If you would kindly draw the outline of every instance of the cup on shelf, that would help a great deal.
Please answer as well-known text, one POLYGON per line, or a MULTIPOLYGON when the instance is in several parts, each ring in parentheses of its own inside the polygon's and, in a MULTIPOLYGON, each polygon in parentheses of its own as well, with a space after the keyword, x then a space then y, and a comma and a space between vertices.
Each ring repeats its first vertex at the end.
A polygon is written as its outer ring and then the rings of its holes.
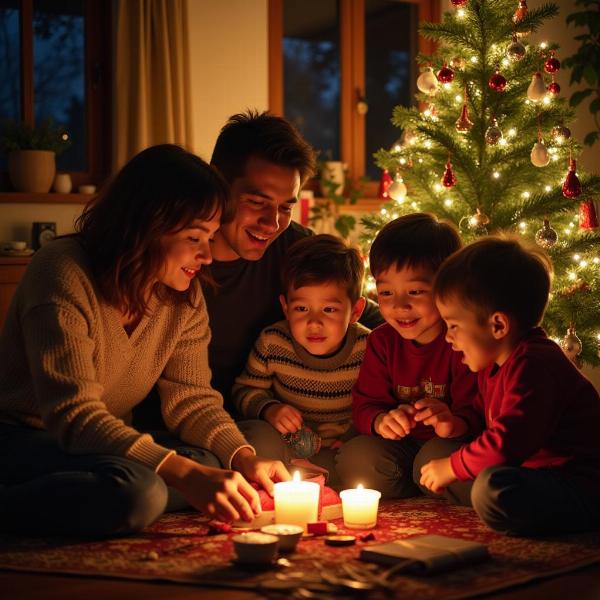
POLYGON ((91 184, 83 184, 85 185, 80 185, 78 188, 79 193, 84 194, 94 194, 96 191, 96 186, 91 184))
POLYGON ((53 187, 53 191, 56 193, 67 194, 71 192, 72 188, 72 182, 70 174, 66 173, 57 173, 54 180, 53 187))

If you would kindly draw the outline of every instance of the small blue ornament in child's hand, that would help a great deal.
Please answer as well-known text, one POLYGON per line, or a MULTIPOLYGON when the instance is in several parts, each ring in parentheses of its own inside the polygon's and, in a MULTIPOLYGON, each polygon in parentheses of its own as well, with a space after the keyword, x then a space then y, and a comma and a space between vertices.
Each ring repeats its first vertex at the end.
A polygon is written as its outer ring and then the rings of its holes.
POLYGON ((285 443, 289 445, 298 458, 308 458, 318 453, 321 447, 321 439, 319 435, 306 426, 303 426, 295 432, 283 434, 282 437, 285 443))

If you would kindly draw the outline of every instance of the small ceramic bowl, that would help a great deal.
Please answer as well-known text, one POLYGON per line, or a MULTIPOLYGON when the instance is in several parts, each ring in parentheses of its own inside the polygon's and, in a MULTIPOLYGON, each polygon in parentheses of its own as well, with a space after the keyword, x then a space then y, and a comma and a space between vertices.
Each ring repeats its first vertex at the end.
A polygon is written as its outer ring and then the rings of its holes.
POLYGON ((279 541, 278 550, 282 553, 291 552, 295 550, 296 546, 304 531, 302 527, 297 525, 279 524, 265 525, 261 528, 261 532, 278 537, 279 541))
POLYGON ((81 185, 78 187, 78 191, 83 194, 94 194, 96 190, 96 185, 87 184, 85 185, 81 185))
POLYGON ((264 564, 271 563, 274 559, 277 553, 279 538, 276 536, 263 533, 252 532, 237 535, 232 538, 238 562, 246 564, 264 564))
POLYGON ((27 247, 27 242, 23 241, 11 241, 6 243, 6 246, 11 249, 21 251, 26 249, 27 247))

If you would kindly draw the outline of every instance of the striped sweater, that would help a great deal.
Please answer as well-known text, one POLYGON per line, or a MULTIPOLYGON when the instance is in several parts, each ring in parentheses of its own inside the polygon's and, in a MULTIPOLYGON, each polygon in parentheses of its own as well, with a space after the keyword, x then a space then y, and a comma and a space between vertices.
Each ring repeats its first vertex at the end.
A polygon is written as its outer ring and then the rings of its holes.
POLYGON ((358 323, 350 324, 343 347, 334 356, 318 357, 309 353, 292 338, 287 321, 283 320, 266 328, 261 333, 250 354, 245 368, 233 387, 232 396, 237 409, 243 418, 259 418, 262 411, 269 403, 280 402, 293 406, 302 414, 304 422, 321 436, 323 446, 328 447, 349 431, 352 423, 352 388, 357 378, 365 351, 369 330, 358 323))

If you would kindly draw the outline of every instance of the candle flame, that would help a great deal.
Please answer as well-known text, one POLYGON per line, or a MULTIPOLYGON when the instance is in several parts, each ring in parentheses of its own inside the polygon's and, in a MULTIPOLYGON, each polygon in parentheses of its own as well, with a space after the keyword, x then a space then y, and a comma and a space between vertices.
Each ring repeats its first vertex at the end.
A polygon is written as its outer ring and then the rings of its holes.
POLYGON ((300 480, 300 475, 299 471, 295 471, 293 475, 293 481, 295 482, 299 482, 300 480))
POLYGON ((357 487, 357 489, 361 490, 365 488, 364 487, 362 484, 358 484, 357 487))

